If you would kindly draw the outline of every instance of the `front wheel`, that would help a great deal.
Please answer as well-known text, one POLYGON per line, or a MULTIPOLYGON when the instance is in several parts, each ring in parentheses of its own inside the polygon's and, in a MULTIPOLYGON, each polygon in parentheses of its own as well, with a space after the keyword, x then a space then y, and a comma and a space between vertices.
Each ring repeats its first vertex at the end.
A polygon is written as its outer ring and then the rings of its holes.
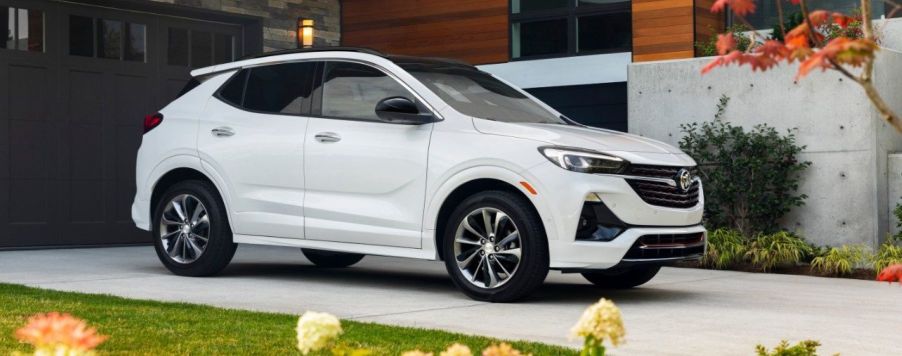
POLYGON ((452 213, 443 233, 443 257, 447 270, 456 286, 473 299, 496 302, 511 302, 527 296, 542 284, 549 270, 549 258, 546 237, 539 215, 531 208, 531 202, 520 195, 505 191, 489 191, 476 194, 464 200, 452 213))
POLYGON ((652 279, 659 271, 662 266, 656 265, 648 265, 644 266, 637 266, 626 269, 614 271, 608 271, 590 272, 582 273, 583 277, 595 285, 601 288, 612 289, 626 289, 635 287, 646 283, 652 279))
POLYGON ((228 265, 234 255, 236 248, 228 222, 225 209, 215 188, 209 183, 201 181, 184 181, 171 186, 161 197, 154 211, 152 230, 157 255, 166 268, 176 275, 189 276, 206 276, 218 273, 228 265))

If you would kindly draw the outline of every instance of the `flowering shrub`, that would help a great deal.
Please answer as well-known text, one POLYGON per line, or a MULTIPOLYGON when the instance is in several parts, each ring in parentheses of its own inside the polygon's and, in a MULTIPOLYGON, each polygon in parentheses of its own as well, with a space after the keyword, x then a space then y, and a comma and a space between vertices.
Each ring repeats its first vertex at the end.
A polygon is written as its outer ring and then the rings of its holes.
POLYGON ((67 314, 52 312, 51 313, 35 315, 30 318, 27 325, 17 330, 15 335, 20 341, 30 344, 34 347, 34 356, 87 356, 95 354, 94 349, 106 340, 107 336, 99 335, 95 329, 88 327, 84 321, 67 314))
POLYGON ((455 343, 456 344, 451 345, 447 350, 440 353, 440 356, 472 356, 472 352, 467 346, 455 343))
POLYGON ((792 346, 785 340, 783 340, 771 351, 762 345, 756 345, 756 354, 759 356, 816 356, 817 349, 820 345, 819 341, 810 340, 806 340, 792 346))
POLYGON ((584 338, 584 347, 581 353, 584 356, 603 356, 605 353, 604 341, 607 340, 615 347, 622 343, 625 335, 625 332, 620 311, 612 301, 602 298, 596 303, 592 305, 585 310, 577 324, 571 330, 571 338, 584 338))
POLYGON ((308 311, 299 318, 297 326, 297 347, 304 356, 311 352, 324 349, 332 344, 343 331, 341 327, 340 322, 335 316, 325 313, 321 313, 308 311))
POLYGON ((502 343, 497 345, 493 345, 485 349, 482 354, 484 356, 528 356, 515 349, 510 345, 506 343, 502 343))
POLYGON ((894 282, 898 282, 902 285, 902 264, 897 264, 884 268, 878 275, 877 281, 885 281, 890 283, 894 282))

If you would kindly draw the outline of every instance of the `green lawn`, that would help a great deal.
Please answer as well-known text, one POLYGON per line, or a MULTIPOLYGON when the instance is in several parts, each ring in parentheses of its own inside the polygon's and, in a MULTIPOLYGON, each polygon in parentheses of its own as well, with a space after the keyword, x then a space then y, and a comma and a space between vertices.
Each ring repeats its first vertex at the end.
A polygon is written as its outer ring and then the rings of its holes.
MULTIPOLYGON (((13 336, 14 330, 24 325, 28 317, 34 314, 54 311, 65 312, 86 320, 101 333, 110 337, 98 350, 102 354, 203 355, 207 354, 226 355, 246 354, 275 355, 299 354, 295 348, 295 330, 297 316, 291 315, 232 310, 198 305, 126 299, 112 296, 52 291, 0 283, 0 356, 15 350, 28 351, 28 345, 19 344, 13 336)), ((341 321, 345 332, 339 342, 346 346, 372 349, 378 355, 397 355, 403 351, 414 349, 436 352, 455 342, 468 345, 475 352, 500 340, 483 337, 476 337, 440 331, 398 327, 350 321, 341 321)), ((538 355, 576 355, 576 350, 532 342, 510 342, 518 349, 538 355)))

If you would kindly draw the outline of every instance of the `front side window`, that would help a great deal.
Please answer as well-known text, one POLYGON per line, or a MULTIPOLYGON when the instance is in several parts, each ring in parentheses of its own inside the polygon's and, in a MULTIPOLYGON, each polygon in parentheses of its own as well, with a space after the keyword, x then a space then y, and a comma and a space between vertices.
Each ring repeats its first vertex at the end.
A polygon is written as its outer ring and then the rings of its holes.
POLYGON ((378 69, 362 64, 347 62, 327 62, 324 72, 322 102, 322 115, 326 117, 378 121, 375 109, 378 102, 386 98, 400 96, 415 101, 415 97, 394 79, 378 69))
POLYGON ((469 116, 484 119, 507 122, 532 123, 567 124, 564 120, 559 117, 519 91, 500 81, 489 74, 473 68, 454 65, 444 65, 406 63, 400 65, 457 111, 469 116))
POLYGON ((632 50, 631 3, 626 0, 512 0, 510 20, 511 26, 511 59, 530 59, 604 53, 627 52, 632 50))

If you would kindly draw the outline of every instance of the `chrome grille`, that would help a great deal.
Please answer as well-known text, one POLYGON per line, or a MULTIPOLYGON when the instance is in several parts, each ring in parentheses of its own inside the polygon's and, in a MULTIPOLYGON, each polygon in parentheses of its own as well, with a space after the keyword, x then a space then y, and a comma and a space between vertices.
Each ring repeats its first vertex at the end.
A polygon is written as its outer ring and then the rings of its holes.
MULTIPOLYGON (((688 190, 684 191, 678 187, 662 182, 651 181, 633 178, 626 178, 628 183, 640 197, 644 201, 649 204, 659 206, 677 208, 688 208, 696 206, 699 202, 700 184, 699 180, 694 180, 688 190)), ((676 179, 676 175, 682 167, 643 165, 633 165, 628 168, 624 174, 629 176, 670 179, 676 179)))
POLYGON ((643 235, 636 241, 623 259, 634 260, 661 259, 690 258, 697 257, 704 253, 705 243, 703 231, 698 233, 680 234, 665 234, 643 235))

